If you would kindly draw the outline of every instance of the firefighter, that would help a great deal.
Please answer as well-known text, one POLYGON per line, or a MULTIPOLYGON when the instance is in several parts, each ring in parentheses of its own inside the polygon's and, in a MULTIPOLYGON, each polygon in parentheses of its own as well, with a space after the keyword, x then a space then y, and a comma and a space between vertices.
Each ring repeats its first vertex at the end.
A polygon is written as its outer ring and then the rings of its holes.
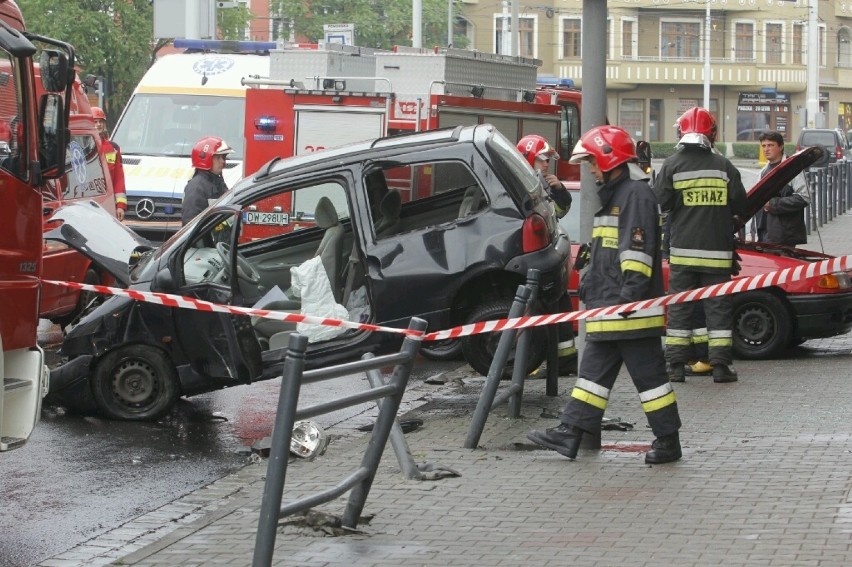
POLYGON ((562 218, 571 209, 572 197, 555 175, 549 173, 550 161, 558 158, 556 151, 541 135, 527 135, 520 139, 516 146, 518 150, 538 174, 543 188, 553 203, 558 218, 562 218))
MULTIPOLYGON (((589 264, 582 278, 579 291, 581 300, 590 308, 606 307, 660 296, 663 292, 660 211, 646 174, 636 164, 635 146, 628 133, 621 128, 606 125, 594 128, 585 133, 574 149, 570 164, 586 162, 598 186, 601 208, 595 213, 589 264)), ((668 379, 660 338, 663 334, 664 313, 661 307, 644 310, 589 318, 586 324, 586 344, 575 385, 557 426, 543 431, 530 431, 527 436, 531 441, 573 459, 577 456, 582 434, 599 432, 611 390, 624 362, 636 387, 649 424, 656 438, 645 458, 646 463, 655 464, 677 461, 682 455, 678 432, 681 425, 674 391, 668 379)))
POLYGON ((182 224, 185 225, 209 206, 214 201, 223 195, 228 189, 222 174, 226 161, 226 156, 234 151, 223 139, 216 137, 204 137, 195 144, 192 150, 191 157, 192 165, 195 169, 194 175, 188 182, 184 190, 182 217, 182 224))
MULTIPOLYGON (((530 164, 537 173, 543 189, 553 204, 558 218, 562 218, 570 209, 572 201, 571 195, 555 175, 549 173, 550 161, 559 157, 556 152, 543 136, 535 135, 527 135, 520 139, 515 147, 530 164)), ((577 351, 574 338, 572 324, 559 324, 558 329, 559 338, 557 350, 559 374, 563 376, 576 375, 577 367, 576 363, 577 351)), ((557 307, 560 312, 567 312, 572 310, 570 299, 566 293, 560 299, 557 307)))
POLYGON ((92 114, 96 128, 101 138, 101 150, 106 159, 110 177, 112 182, 114 196, 115 200, 116 216, 120 221, 124 219, 127 203, 124 173, 120 147, 108 138, 106 118, 104 111, 99 107, 92 107, 92 114))
MULTIPOLYGON (((709 111, 700 107, 693 107, 685 112, 677 122, 679 141, 677 152, 665 160, 657 177, 654 189, 663 211, 668 212, 670 228, 669 291, 673 293, 721 283, 729 280, 739 269, 734 243, 735 215, 743 214, 746 204, 746 195, 739 172, 729 160, 714 150, 717 128, 715 119, 709 111)), ((732 297, 727 295, 703 300, 706 319, 709 359, 715 383, 737 382, 738 376, 732 365, 732 297)), ((684 382, 684 365, 689 361, 693 338, 693 302, 669 306, 665 346, 671 381, 684 382)))

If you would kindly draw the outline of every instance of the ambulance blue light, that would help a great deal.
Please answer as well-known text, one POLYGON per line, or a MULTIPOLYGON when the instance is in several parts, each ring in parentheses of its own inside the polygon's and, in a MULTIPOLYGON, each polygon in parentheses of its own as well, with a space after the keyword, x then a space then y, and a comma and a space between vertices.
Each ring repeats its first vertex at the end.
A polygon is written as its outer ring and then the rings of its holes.
POLYGON ((261 52, 275 49, 277 44, 273 42, 247 41, 207 40, 178 38, 174 40, 174 48, 202 51, 231 52, 261 52))
POLYGON ((278 121, 274 116, 262 116, 257 118, 254 122, 255 127, 259 130, 263 132, 273 132, 277 129, 278 121))
POLYGON ((173 214, 175 211, 175 207, 172 205, 166 205, 164 208, 164 213, 167 214, 173 214))

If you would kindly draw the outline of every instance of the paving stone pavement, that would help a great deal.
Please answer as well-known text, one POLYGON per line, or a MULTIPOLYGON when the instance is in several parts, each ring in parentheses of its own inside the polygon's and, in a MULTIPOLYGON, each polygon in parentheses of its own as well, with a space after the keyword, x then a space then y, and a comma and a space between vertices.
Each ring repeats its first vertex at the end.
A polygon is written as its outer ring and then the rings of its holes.
MULTIPOLYGON (((677 464, 646 466, 642 456, 652 438, 630 379, 624 371, 617 382, 606 415, 635 424, 633 431, 603 431, 601 451, 582 451, 574 463, 550 451, 535 450, 525 437, 526 430, 552 426, 574 379, 561 379, 558 399, 544 396, 544 380, 527 380, 521 419, 509 419, 505 405, 491 413, 477 450, 461 449, 484 380, 465 367, 451 375, 452 381, 431 391, 426 402, 408 411, 404 418, 422 417, 424 426, 406 436, 416 461, 431 461, 459 471, 462 476, 434 481, 404 480, 389 445, 366 503, 364 520, 355 533, 333 536, 286 520, 278 530, 274 564, 313 567, 340 566, 440 566, 691 565, 843 566, 852 564, 852 433, 848 411, 852 404, 852 336, 810 341, 792 351, 789 358, 772 361, 737 361, 740 382, 721 385, 706 377, 691 377, 675 386, 683 422, 684 458, 677 464)), ((41 564, 46 567, 113 565, 161 566, 250 565, 266 469, 265 459, 41 564)), ((334 438, 325 455, 312 462, 294 461, 288 470, 284 502, 332 486, 359 462, 368 437, 360 434, 334 438)), ((820 230, 824 249, 836 255, 851 251, 852 216, 843 214, 820 230)), ((342 514, 345 498, 319 507, 330 514, 342 514)), ((818 239, 812 234, 809 248, 819 249, 818 239)))

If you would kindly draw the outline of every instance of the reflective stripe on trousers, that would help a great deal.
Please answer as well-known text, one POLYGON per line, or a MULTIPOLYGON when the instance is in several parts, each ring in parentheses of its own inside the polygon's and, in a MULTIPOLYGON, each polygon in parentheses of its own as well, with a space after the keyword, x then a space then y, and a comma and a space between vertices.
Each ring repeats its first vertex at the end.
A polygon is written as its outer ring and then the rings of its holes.
POLYGON ((588 432, 599 431, 611 390, 623 363, 627 368, 640 397, 640 402, 655 436, 659 437, 675 433, 681 426, 675 395, 666 373, 660 337, 612 341, 594 341, 585 343, 577 381, 561 417, 563 423, 578 427, 588 432))

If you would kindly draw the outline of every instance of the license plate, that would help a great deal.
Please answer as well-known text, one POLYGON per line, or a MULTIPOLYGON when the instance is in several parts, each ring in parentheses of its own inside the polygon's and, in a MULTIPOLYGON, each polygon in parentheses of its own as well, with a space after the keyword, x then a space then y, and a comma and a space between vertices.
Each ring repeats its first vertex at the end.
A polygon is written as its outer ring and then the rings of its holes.
POLYGON ((243 212, 243 222, 246 224, 273 225, 283 226, 289 224, 289 215, 285 213, 265 212, 253 211, 243 212))

